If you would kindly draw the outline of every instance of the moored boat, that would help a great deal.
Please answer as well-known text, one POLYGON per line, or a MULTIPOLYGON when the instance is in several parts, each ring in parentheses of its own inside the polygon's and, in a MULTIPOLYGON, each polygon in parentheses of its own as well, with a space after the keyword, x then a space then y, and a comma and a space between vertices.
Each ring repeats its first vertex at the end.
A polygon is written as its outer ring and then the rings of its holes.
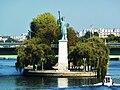
POLYGON ((99 85, 112 86, 113 85, 113 81, 111 77, 112 76, 105 76, 105 77, 103 81, 104 82, 101 82, 93 85, 99 85))

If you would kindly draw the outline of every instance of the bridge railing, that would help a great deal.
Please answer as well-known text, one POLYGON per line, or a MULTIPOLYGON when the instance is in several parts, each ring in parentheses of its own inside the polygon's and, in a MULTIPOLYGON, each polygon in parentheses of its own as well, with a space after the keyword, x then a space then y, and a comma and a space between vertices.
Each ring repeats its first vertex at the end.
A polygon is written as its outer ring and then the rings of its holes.
POLYGON ((105 43, 108 45, 112 48, 120 48, 120 43, 105 43))
POLYGON ((14 48, 21 45, 22 45, 23 47, 24 43, 10 43, 6 42, 8 43, 0 43, 0 48, 14 48))

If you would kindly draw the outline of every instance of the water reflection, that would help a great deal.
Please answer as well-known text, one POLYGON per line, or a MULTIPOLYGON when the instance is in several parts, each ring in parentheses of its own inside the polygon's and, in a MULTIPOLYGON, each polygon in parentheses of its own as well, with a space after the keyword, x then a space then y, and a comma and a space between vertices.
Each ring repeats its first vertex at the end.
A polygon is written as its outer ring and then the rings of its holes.
POLYGON ((58 88, 68 87, 68 78, 58 78, 58 88))
POLYGON ((27 77, 21 76, 17 78, 16 79, 16 86, 25 86, 23 87, 27 86, 28 89, 28 87, 33 88, 33 87, 36 88, 44 88, 53 87, 57 87, 57 78, 43 77, 27 77))
POLYGON ((74 77, 72 78, 68 78, 68 86, 74 86, 78 85, 76 86, 85 85, 90 85, 94 84, 98 82, 98 79, 96 78, 84 77, 80 78, 82 77, 74 77))
POLYGON ((30 87, 34 88, 32 87, 38 88, 36 87, 43 88, 62 88, 72 86, 88 85, 90 85, 94 83, 96 83, 97 79, 95 78, 76 78, 72 77, 64 78, 57 77, 59 78, 55 77, 26 77, 20 76, 17 78, 15 78, 16 82, 16 86, 21 86, 25 87, 25 86, 30 87))

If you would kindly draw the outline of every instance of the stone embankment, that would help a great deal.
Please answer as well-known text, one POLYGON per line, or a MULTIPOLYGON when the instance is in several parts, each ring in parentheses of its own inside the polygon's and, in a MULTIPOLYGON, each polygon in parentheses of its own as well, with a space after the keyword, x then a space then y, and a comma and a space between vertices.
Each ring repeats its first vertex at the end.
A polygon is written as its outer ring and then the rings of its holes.
POLYGON ((96 77, 97 73, 95 72, 85 72, 71 71, 65 71, 51 70, 39 70, 33 71, 35 70, 29 70, 25 69, 24 71, 24 75, 27 76, 47 76, 60 77, 77 77, 75 76, 80 77, 96 77))

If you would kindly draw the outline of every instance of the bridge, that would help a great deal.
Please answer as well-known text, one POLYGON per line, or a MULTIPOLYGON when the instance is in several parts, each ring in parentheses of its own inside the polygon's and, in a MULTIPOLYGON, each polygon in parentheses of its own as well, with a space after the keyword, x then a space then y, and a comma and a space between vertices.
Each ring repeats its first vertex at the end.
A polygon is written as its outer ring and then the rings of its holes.
POLYGON ((120 48, 120 43, 105 43, 108 45, 112 48, 120 48))
MULTIPOLYGON (((16 58, 17 56, 17 54, 15 50, 16 47, 22 45, 20 46, 24 46, 24 43, 0 43, 0 58, 4 57, 9 58, 16 58)), ((119 59, 120 61, 120 43, 105 43, 110 46, 110 58, 113 59, 119 59)), ((52 48, 57 48, 55 44, 55 46, 53 45, 51 45, 52 48)))
POLYGON ((11 43, 5 42, 7 43, 0 43, 0 59, 11 59, 9 58, 14 59, 18 58, 17 57, 17 53, 15 49, 17 48, 15 47, 22 45, 20 46, 24 46, 24 43, 11 43))
MULTIPOLYGON (((0 43, 0 48, 14 48, 20 45, 24 45, 25 44, 20 42, 16 43, 12 43, 9 42, 5 43, 0 43)), ((113 48, 120 48, 120 43, 105 43, 108 45, 113 48)), ((51 44, 51 47, 55 47, 56 49, 57 45, 55 44, 51 44)))
POLYGON ((19 43, 21 42, 15 43, 11 43, 7 42, 5 43, 0 43, 0 48, 14 48, 21 45, 24 45, 24 43, 19 43))
POLYGON ((112 59, 120 60, 120 43, 105 43, 110 46, 110 56, 109 54, 111 60, 112 59))
POLYGON ((113 60, 120 60, 120 55, 109 55, 110 59, 113 60))

